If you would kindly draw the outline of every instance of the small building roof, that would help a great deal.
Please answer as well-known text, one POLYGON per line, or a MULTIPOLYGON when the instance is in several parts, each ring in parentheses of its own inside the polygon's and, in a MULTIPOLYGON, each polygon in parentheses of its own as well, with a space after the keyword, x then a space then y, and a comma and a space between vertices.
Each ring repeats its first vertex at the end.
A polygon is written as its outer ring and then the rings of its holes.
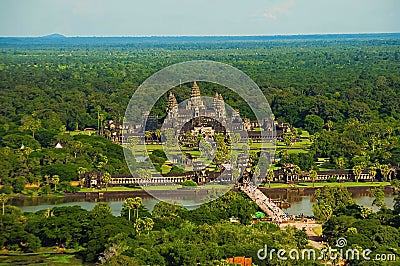
POLYGON ((57 142, 56 146, 54 147, 57 149, 62 149, 63 148, 60 142, 57 142))

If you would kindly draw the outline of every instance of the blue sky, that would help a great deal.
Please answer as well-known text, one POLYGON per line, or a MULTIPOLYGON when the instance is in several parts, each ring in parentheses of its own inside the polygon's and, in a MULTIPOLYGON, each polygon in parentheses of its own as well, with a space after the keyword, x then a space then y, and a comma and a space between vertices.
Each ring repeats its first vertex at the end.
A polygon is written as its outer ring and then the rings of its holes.
POLYGON ((400 0, 116 0, 112 1, 106 0, 0 0, 0 36, 40 36, 54 33, 58 33, 68 36, 140 36, 163 35, 270 35, 293 34, 332 33, 399 32, 400 32, 400 0))

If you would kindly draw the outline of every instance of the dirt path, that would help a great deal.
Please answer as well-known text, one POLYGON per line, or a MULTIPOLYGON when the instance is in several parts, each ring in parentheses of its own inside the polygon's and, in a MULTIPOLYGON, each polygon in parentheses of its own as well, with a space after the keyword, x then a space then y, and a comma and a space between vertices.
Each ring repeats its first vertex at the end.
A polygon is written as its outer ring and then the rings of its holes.
POLYGON ((293 226, 300 230, 304 228, 306 228, 306 233, 309 239, 309 243, 315 248, 320 250, 323 246, 323 239, 314 232, 313 228, 320 226, 322 225, 317 223, 311 222, 290 222, 288 223, 284 223, 280 225, 280 228, 283 229, 288 226, 293 226))

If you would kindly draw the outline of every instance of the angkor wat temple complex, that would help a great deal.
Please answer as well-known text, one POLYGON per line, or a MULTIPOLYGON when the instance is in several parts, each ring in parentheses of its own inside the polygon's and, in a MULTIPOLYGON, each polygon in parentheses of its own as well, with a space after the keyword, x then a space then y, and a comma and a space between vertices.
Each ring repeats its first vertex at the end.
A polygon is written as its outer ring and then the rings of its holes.
POLYGON ((259 142, 263 140, 262 138, 269 138, 273 136, 273 131, 275 128, 275 138, 282 138, 285 133, 294 130, 287 124, 278 122, 271 119, 264 119, 264 121, 252 121, 247 118, 241 118, 238 110, 227 109, 222 95, 217 92, 211 102, 204 103, 204 99, 211 100, 210 97, 201 97, 200 87, 194 81, 191 91, 190 99, 181 104, 178 103, 173 93, 169 93, 166 111, 167 114, 164 121, 151 114, 142 114, 145 119, 146 123, 141 125, 134 125, 127 123, 122 124, 114 121, 107 121, 99 133, 117 143, 126 143, 129 136, 138 136, 143 141, 159 141, 160 139, 154 136, 154 132, 158 129, 164 129, 169 128, 180 131, 175 133, 183 136, 189 132, 193 136, 200 134, 207 136, 212 136, 217 133, 224 134, 234 132, 250 138, 255 142, 259 142), (143 136, 145 132, 152 132, 153 136, 147 139, 143 136), (265 134, 260 134, 263 130, 265 134))

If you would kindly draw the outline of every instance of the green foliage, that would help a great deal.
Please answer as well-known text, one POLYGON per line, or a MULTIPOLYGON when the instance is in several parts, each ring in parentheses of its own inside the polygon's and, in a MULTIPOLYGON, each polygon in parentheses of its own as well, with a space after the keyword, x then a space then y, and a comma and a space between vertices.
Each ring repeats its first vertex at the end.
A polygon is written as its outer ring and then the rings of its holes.
POLYGON ((193 223, 200 224, 206 223, 209 224, 213 224, 222 220, 226 220, 232 217, 237 217, 244 224, 248 224, 252 221, 252 216, 257 210, 257 205, 251 201, 248 200, 244 195, 240 193, 236 193, 229 191, 224 195, 213 201, 207 204, 202 205, 198 208, 189 213, 190 219, 193 223))
POLYGON ((171 174, 181 174, 185 172, 185 170, 176 165, 173 165, 168 173, 171 174))
POLYGON ((384 201, 385 197, 385 195, 382 187, 377 187, 375 188, 370 190, 370 192, 374 197, 374 201, 373 199, 372 205, 378 206, 378 207, 382 209, 386 209, 386 205, 384 201))
POLYGON ((94 207, 91 212, 92 216, 96 218, 105 218, 111 216, 112 216, 112 212, 110 207, 108 203, 104 202, 98 202, 94 207))
POLYGON ((317 115, 311 114, 305 116, 304 128, 311 134, 314 134, 321 131, 324 125, 324 120, 320 117, 317 115))
POLYGON ((191 180, 187 180, 183 182, 182 181, 182 186, 187 187, 196 187, 197 185, 197 183, 191 180))
POLYGON ((316 167, 315 161, 317 159, 314 152, 310 151, 311 152, 303 153, 295 153, 289 154, 286 156, 282 156, 282 157, 279 163, 282 165, 282 164, 287 163, 291 163, 297 165, 304 171, 308 171, 314 167, 316 167))
POLYGON ((325 186, 322 190, 318 189, 315 191, 314 196, 316 200, 316 203, 314 203, 313 208, 314 215, 316 219, 324 222, 328 220, 335 213, 351 206, 355 205, 354 201, 351 197, 351 195, 345 187, 339 186, 325 186))

